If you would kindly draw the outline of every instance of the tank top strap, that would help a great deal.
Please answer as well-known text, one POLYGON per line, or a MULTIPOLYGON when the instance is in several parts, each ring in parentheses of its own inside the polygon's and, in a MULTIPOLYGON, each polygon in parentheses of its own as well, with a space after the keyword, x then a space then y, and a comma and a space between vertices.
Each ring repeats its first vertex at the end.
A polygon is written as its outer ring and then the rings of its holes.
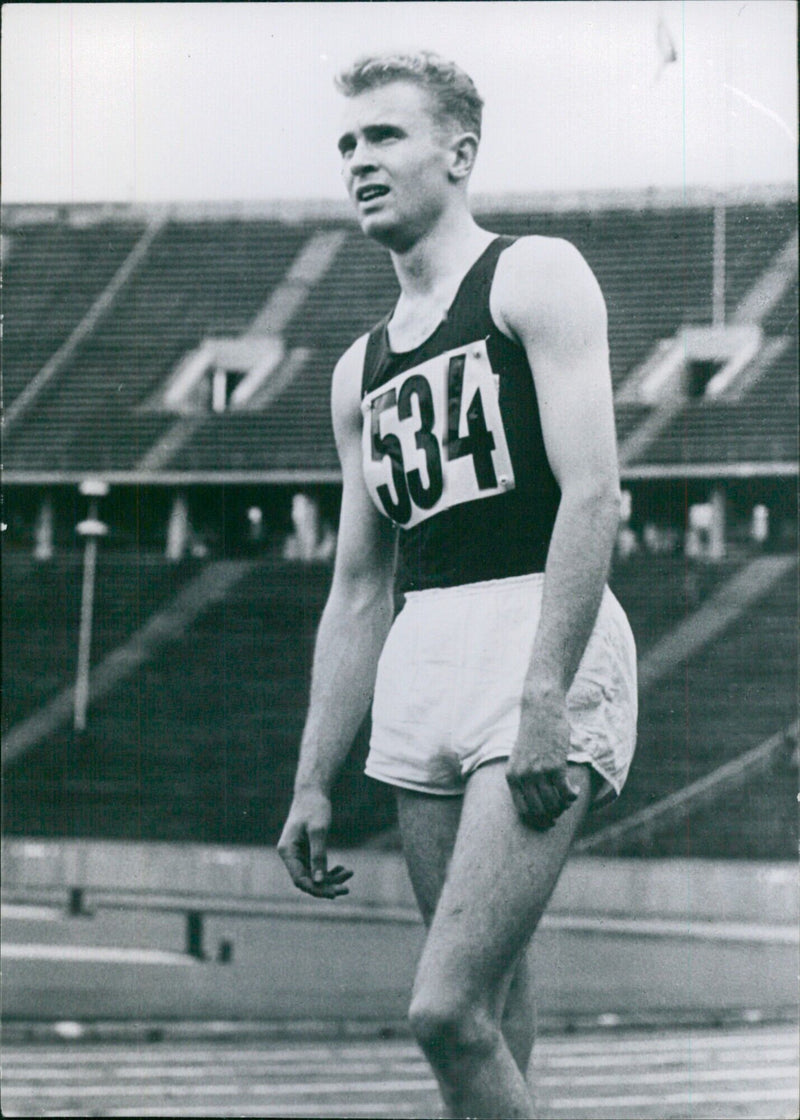
POLYGON ((369 333, 362 367, 361 396, 363 398, 369 387, 374 372, 383 365, 389 355, 386 340, 386 329, 393 313, 390 311, 373 326, 369 333))
POLYGON ((514 236, 498 235, 487 247, 466 275, 448 315, 448 325, 455 336, 460 336, 467 323, 483 337, 487 336, 494 328, 490 310, 490 295, 498 261, 503 252, 517 240, 514 236))

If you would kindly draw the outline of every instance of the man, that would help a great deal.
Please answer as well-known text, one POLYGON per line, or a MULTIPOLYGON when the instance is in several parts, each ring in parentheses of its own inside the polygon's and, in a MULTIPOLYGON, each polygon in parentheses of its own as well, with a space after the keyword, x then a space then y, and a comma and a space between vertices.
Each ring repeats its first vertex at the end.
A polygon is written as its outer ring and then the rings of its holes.
POLYGON ((329 900, 346 892, 350 871, 326 866, 331 784, 375 693, 367 774, 395 786, 405 859, 428 932, 414 987, 409 1019, 453 1116, 532 1117, 533 1103, 525 1075, 534 1036, 525 951, 591 801, 618 794, 628 771, 636 733, 635 651, 625 615, 605 585, 617 525, 619 492, 604 303, 596 281, 579 253, 567 242, 540 237, 498 238, 474 223, 465 194, 479 145, 482 102, 467 74, 436 56, 425 54, 364 59, 339 79, 346 115, 339 143, 345 181, 364 233, 389 249, 402 292, 392 313, 339 359, 332 382, 333 423, 344 478, 335 574, 317 638, 310 701, 292 804, 278 848, 298 888, 329 900), (405 604, 392 624, 395 571, 405 604))

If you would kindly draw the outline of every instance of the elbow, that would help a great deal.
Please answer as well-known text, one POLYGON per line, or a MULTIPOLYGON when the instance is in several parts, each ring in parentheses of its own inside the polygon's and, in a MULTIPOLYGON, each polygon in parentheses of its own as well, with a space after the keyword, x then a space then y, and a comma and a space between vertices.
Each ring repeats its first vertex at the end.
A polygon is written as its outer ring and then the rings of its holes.
POLYGON ((620 516, 622 496, 618 478, 598 475, 584 479, 574 485, 562 488, 562 502, 566 499, 569 503, 574 503, 617 522, 620 516))
POLYGON ((622 494, 618 479, 613 479, 601 491, 602 499, 615 523, 618 523, 621 515, 622 503, 622 494))
POLYGON ((616 533, 620 523, 622 497, 621 490, 617 481, 613 480, 603 484, 598 484, 595 488, 592 500, 592 504, 597 514, 610 532, 616 533))
POLYGON ((330 597, 336 599, 341 607, 347 611, 356 615, 368 614, 376 610, 380 611, 385 609, 392 610, 392 579, 387 577, 384 572, 375 570, 335 573, 330 597))

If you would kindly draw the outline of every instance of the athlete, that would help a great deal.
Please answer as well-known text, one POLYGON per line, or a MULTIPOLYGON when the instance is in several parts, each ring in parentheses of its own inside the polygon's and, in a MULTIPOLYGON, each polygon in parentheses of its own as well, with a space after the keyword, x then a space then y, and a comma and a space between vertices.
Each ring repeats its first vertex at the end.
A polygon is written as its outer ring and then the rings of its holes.
POLYGON ((401 292, 392 313, 346 351, 334 370, 331 411, 344 478, 334 579, 316 640, 310 701, 292 803, 278 847, 297 888, 325 900, 347 893, 348 869, 326 866, 331 785, 372 699, 372 733, 366 773, 395 787, 404 855, 428 931, 409 1011, 412 1028, 436 1075, 451 1116, 531 1117, 534 1103, 526 1076, 535 1026, 525 952, 589 805, 618 795, 632 758, 636 717, 635 650, 625 615, 605 584, 618 521, 619 490, 604 301, 588 265, 568 242, 543 237, 499 238, 474 222, 466 192, 480 141, 482 102, 469 76, 433 54, 362 59, 337 81, 346 101, 339 146, 345 183, 364 233, 389 250, 401 292), (404 595, 404 605, 393 622, 393 589, 404 595))

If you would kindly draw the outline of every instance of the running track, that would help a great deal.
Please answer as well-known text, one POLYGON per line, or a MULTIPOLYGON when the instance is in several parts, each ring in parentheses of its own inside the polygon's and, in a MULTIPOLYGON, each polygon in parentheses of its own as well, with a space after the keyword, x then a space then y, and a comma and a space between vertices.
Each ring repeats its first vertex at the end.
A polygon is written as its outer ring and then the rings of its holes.
MULTIPOLYGON (((290 1042, 250 1040, 241 1043, 188 1041, 120 1044, 80 1042, 14 1044, 4 1047, 2 1103, 4 1116, 277 1117, 437 1117, 438 1100, 432 1077, 415 1047, 408 1041, 290 1042)), ((798 1033, 794 1027, 780 1025, 711 1030, 614 1031, 543 1037, 537 1045, 539 1107, 541 1116, 569 1120, 617 1118, 623 1120, 675 1120, 679 1118, 792 1118, 798 1116, 798 1033)))

